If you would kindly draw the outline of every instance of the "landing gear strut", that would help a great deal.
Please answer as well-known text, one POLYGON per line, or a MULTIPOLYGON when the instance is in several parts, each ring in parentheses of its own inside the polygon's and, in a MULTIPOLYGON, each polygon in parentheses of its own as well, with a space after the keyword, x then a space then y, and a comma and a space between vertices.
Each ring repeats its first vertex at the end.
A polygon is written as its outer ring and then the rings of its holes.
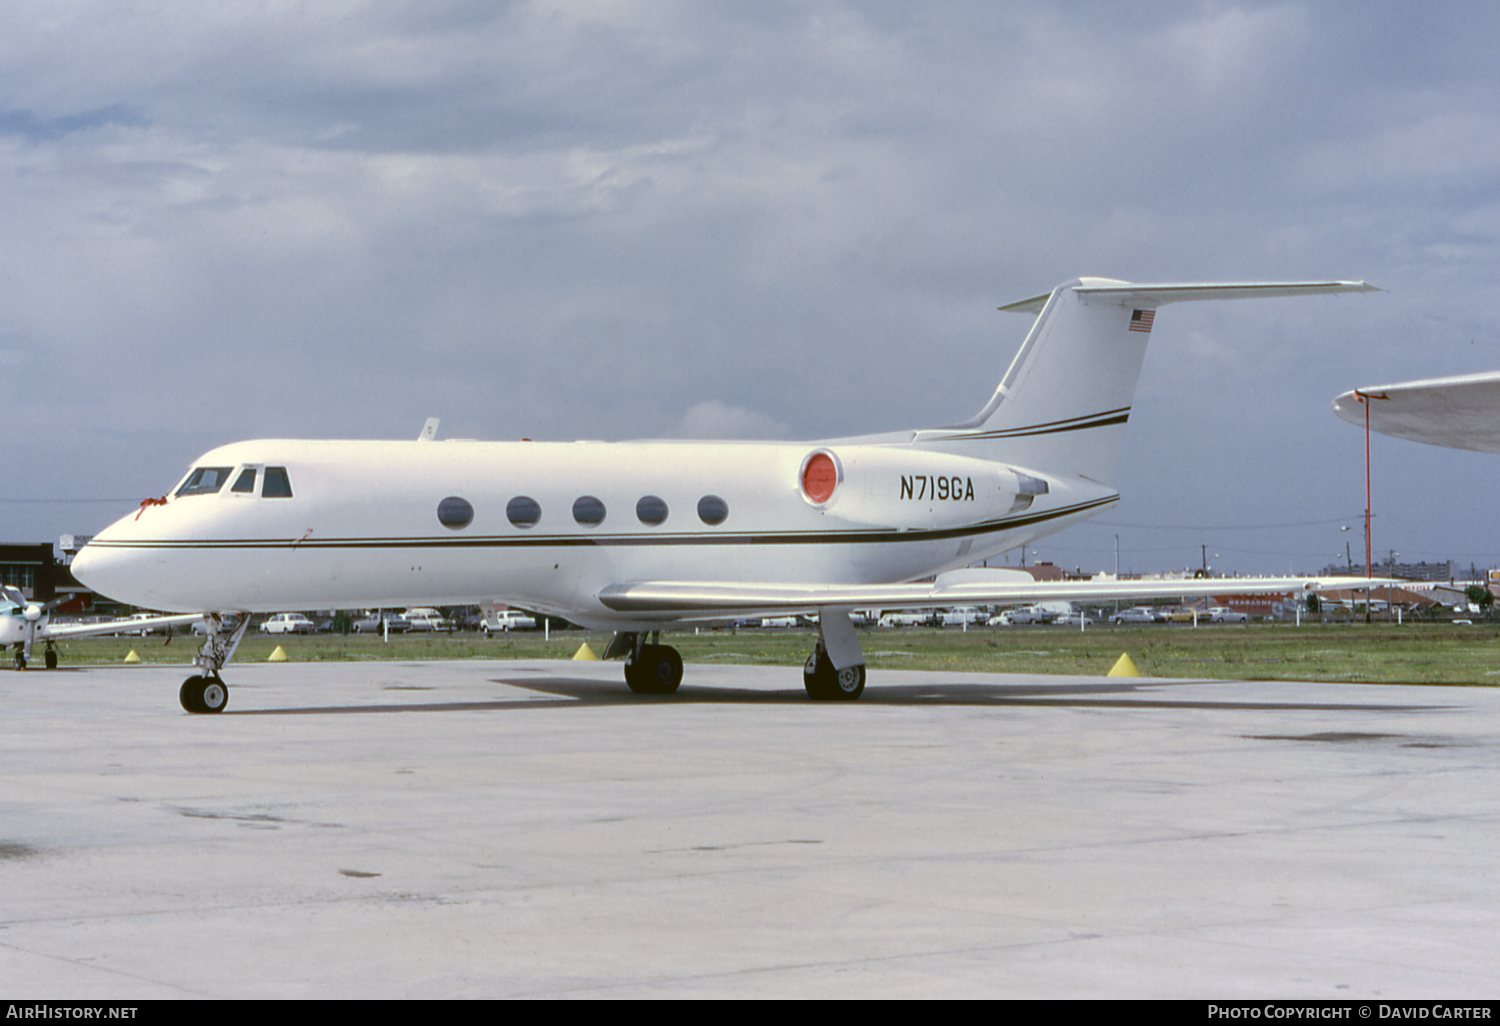
POLYGON ((203 672, 187 679, 180 688, 179 699, 183 708, 190 713, 221 713, 228 702, 228 686, 221 680, 220 671, 234 654, 250 622, 250 617, 245 614, 229 638, 225 639, 222 635, 226 625, 220 614, 210 614, 203 619, 209 633, 193 664, 203 672))

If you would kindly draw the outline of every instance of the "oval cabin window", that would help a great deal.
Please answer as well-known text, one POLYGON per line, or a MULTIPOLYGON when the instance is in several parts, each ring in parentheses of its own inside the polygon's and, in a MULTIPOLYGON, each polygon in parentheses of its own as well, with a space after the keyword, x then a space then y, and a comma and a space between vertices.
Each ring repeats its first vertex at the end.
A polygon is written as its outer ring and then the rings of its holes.
POLYGON ((445 498, 438 504, 437 515, 441 524, 446 527, 457 530, 468 526, 473 521, 474 513, 472 505, 462 497, 450 496, 445 498))
POLYGON ((641 498, 637 503, 636 510, 639 521, 648 526, 658 526, 666 521, 668 514, 668 507, 664 500, 654 495, 649 495, 641 498))
POLYGON ((577 499, 573 505, 572 511, 575 521, 583 526, 590 527, 597 526, 604 521, 606 514, 605 506, 598 498, 591 496, 582 496, 577 499))
POLYGON ((716 526, 723 523, 727 518, 729 510, 726 501, 715 495, 707 495, 699 500, 697 511, 702 521, 709 526, 716 526))
POLYGON ((535 525, 540 519, 541 511, 539 504, 532 498, 525 496, 518 496, 509 501, 506 511, 509 521, 518 528, 529 528, 535 525))

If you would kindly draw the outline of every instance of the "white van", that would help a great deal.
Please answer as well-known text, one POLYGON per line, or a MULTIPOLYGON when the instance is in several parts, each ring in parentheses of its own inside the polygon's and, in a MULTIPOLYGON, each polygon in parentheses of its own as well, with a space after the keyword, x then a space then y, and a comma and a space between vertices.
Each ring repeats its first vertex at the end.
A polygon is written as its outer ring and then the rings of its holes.
POLYGON ((534 618, 514 610, 497 610, 496 615, 497 626, 493 629, 487 619, 481 623, 481 630, 487 633, 496 629, 502 632, 521 629, 535 629, 537 624, 534 618))

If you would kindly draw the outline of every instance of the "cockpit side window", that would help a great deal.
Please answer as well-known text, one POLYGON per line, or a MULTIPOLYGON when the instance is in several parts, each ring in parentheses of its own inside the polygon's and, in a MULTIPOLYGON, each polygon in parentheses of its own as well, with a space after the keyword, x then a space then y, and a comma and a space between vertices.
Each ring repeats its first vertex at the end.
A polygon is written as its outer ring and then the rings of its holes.
POLYGON ((253 494, 255 490, 256 476, 257 472, 255 467, 246 467, 239 476, 230 490, 235 493, 242 493, 253 494))
POLYGON ((219 492, 227 480, 233 468, 227 467, 198 467, 193 470, 186 481, 176 492, 177 497, 205 494, 213 494, 219 492))
POLYGON ((265 470, 262 497, 269 498, 290 498, 293 494, 286 468, 267 466, 265 470))

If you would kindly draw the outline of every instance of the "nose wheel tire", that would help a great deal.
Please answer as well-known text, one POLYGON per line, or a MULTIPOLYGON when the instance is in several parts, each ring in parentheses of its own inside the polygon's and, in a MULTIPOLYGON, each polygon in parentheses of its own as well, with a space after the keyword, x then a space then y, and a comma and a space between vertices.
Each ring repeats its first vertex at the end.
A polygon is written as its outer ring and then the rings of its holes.
POLYGON ((810 699, 817 701, 854 701, 862 695, 865 683, 865 665, 859 664, 837 671, 825 652, 820 650, 809 657, 804 667, 804 687, 810 699))
POLYGON ((228 694, 227 686, 216 677, 195 676, 187 679, 180 688, 179 697, 182 707, 190 713, 219 713, 227 706, 228 694))

